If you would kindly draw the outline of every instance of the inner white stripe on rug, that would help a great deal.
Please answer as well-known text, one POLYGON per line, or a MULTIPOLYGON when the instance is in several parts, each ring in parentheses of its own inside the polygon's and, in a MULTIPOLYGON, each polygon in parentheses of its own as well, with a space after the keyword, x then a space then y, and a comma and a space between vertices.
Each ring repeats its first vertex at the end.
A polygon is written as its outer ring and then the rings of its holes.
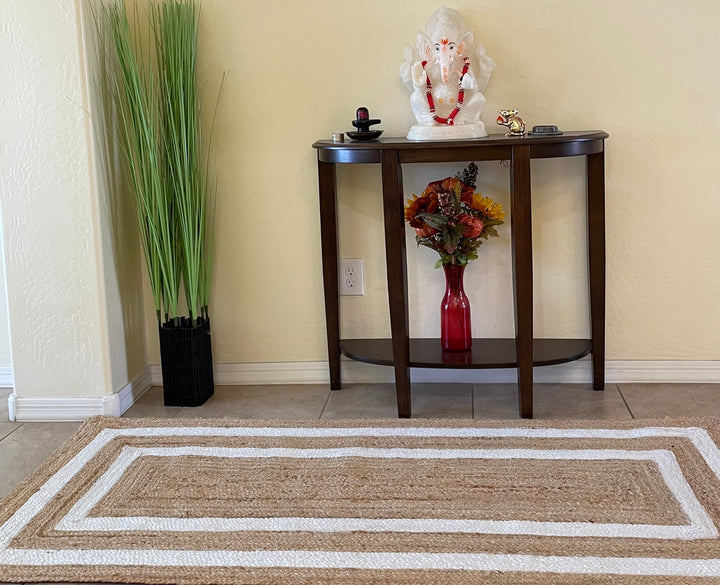
POLYGON ((106 430, 118 436, 196 436, 251 437, 436 437, 455 438, 490 438, 501 437, 561 439, 566 438, 589 439, 633 439, 653 437, 678 437, 687 438, 692 442, 713 472, 720 479, 720 450, 705 429, 697 427, 643 427, 631 429, 566 429, 544 428, 461 428, 403 427, 399 428, 387 427, 334 427, 328 428, 318 427, 139 427, 133 428, 106 430))
POLYGON ((184 446, 180 447, 124 447, 117 458, 56 526, 57 531, 197 531, 220 532, 249 530, 343 532, 355 531, 502 534, 575 537, 585 536, 594 537, 678 539, 688 540, 718 537, 718 533, 711 519, 696 497, 684 477, 674 455, 668 450, 641 450, 593 449, 570 450, 552 449, 425 449, 348 447, 317 449, 287 448, 242 448, 184 446), (352 457, 394 459, 591 460, 648 460, 656 463, 666 484, 691 522, 687 525, 660 525, 578 522, 505 521, 491 520, 433 519, 295 518, 174 518, 152 517, 89 517, 90 512, 110 491, 134 461, 141 456, 157 456, 168 457, 197 456, 227 458, 341 458, 352 457))

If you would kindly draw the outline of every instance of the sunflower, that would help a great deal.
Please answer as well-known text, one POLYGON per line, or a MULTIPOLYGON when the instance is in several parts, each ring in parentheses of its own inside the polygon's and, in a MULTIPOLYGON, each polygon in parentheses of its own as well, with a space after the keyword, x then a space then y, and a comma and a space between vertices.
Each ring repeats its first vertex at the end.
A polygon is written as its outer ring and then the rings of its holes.
POLYGON ((503 209, 501 204, 493 200, 489 197, 484 197, 479 192, 473 195, 471 206, 489 219, 504 220, 506 212, 503 209))

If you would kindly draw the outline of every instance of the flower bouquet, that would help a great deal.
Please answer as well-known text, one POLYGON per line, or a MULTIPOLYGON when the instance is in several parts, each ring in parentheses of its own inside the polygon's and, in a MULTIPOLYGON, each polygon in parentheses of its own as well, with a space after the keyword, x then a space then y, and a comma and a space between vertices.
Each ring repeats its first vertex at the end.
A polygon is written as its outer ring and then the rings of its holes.
POLYGON ((477 250, 484 240, 499 235, 494 227, 504 223, 505 213, 501 204, 479 193, 474 193, 478 169, 477 165, 472 162, 463 171, 455 176, 429 183, 420 196, 414 195, 405 208, 405 219, 415 230, 417 243, 435 250, 441 256, 434 267, 438 268, 446 264, 457 264, 465 266, 471 260, 477 259, 477 250))
POLYGON ((478 168, 472 161, 463 171, 455 176, 429 183, 420 196, 414 195, 405 206, 405 220, 415 229, 417 244, 436 250, 440 257, 434 267, 443 266, 446 278, 446 290, 441 309, 441 339, 443 350, 468 350, 472 343, 469 302, 464 292, 462 280, 465 267, 470 260, 478 259, 477 250, 485 239, 498 236, 495 227, 504 223, 505 213, 501 204, 475 191, 478 168))

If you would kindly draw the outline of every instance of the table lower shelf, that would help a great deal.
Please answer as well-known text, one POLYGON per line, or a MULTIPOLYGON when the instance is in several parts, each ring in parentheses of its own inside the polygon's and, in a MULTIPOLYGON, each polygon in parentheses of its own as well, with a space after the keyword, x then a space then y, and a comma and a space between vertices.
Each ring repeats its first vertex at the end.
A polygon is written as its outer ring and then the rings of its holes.
MULTIPOLYGON (((464 351, 443 351, 439 339, 419 338, 410 338, 410 366, 426 368, 466 368, 471 369, 510 368, 517 367, 515 344, 515 338, 474 338, 471 349, 464 351)), ((533 339, 533 366, 553 365, 577 360, 589 354, 592 348, 591 339, 533 339)), ((355 360, 380 365, 393 365, 392 339, 386 338, 382 339, 341 339, 341 350, 344 355, 355 360)))

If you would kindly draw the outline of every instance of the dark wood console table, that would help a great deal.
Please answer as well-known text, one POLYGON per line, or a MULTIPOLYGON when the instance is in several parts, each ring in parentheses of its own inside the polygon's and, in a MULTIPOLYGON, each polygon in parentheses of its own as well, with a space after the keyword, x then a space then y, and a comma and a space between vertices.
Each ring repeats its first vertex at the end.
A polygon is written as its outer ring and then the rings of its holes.
POLYGON ((451 368, 517 368, 519 411, 522 418, 533 418, 533 366, 557 364, 578 359, 591 353, 593 362, 593 389, 604 390, 605 330, 605 278, 604 141, 609 135, 603 131, 569 132, 553 137, 509 137, 494 135, 480 139, 455 141, 415 142, 400 138, 386 138, 375 141, 336 143, 322 139, 313 144, 318 156, 319 188, 324 288, 331 389, 341 389, 340 360, 341 353, 355 360, 394 366, 399 417, 411 417, 410 367, 451 368), (474 339, 472 348, 466 352, 442 352, 438 339, 409 339, 409 329, 402 165, 408 163, 490 161, 508 160, 511 168, 511 227, 516 335, 514 339, 474 339), (569 156, 586 156, 591 328, 591 339, 533 339, 533 293, 530 160, 569 156), (339 322, 335 164, 381 163, 387 274, 392 339, 340 339, 339 322))

